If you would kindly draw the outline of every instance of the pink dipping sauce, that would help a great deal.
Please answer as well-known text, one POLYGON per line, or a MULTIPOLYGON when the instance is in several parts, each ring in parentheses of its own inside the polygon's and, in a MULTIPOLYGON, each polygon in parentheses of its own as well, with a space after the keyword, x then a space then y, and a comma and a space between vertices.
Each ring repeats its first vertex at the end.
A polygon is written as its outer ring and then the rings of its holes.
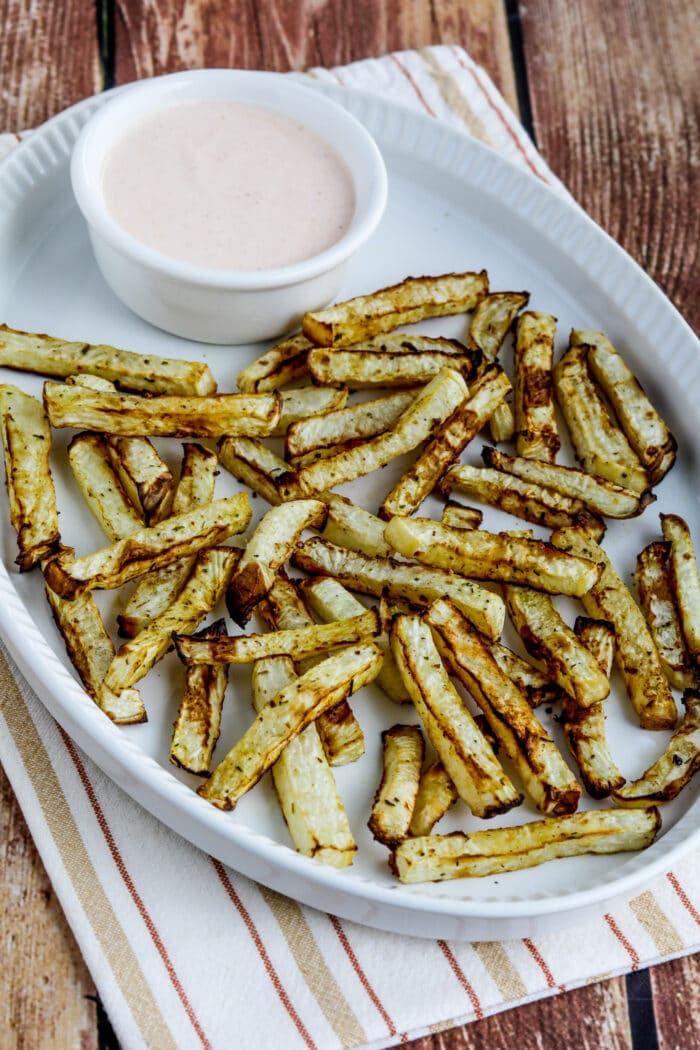
POLYGON ((350 224, 356 207, 352 175, 342 159, 327 142, 294 119, 261 106, 225 101, 204 101, 172 105, 146 117, 117 140, 105 158, 102 176, 104 201, 113 219, 134 238, 165 255, 200 266, 243 271, 267 270, 299 262, 318 254, 339 240, 350 224))

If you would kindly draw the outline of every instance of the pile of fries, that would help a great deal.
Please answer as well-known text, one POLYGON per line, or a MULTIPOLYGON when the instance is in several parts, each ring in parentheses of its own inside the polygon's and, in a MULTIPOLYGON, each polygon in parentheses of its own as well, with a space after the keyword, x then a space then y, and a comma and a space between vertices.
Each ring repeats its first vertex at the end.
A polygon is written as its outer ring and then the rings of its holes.
POLYGON ((351 865, 357 846, 332 768, 360 760, 366 749, 358 693, 372 681, 407 717, 383 732, 383 770, 367 820, 373 837, 388 848, 390 867, 403 882, 486 876, 576 854, 638 850, 652 843, 661 823, 658 804, 676 797, 700 764, 700 580, 688 524, 675 514, 662 514, 659 538, 638 554, 635 600, 602 547, 606 520, 642 515, 676 456, 676 441, 617 350, 601 332, 573 331, 566 350, 555 363, 556 318, 529 309, 527 292, 491 292, 484 271, 417 278, 304 316, 302 331, 274 346, 239 374, 237 392, 219 393, 208 366, 0 328, 0 365, 46 375, 42 404, 14 384, 0 384, 0 404, 10 518, 17 534, 19 571, 39 568, 55 622, 87 693, 116 724, 142 723, 148 715, 138 685, 173 646, 183 664, 182 693, 169 753, 171 762, 203 779, 198 794, 220 809, 230 809, 269 771, 296 850, 336 868, 351 865), (642 729, 673 731, 670 740, 640 779, 627 783, 606 741, 605 720, 614 664, 642 729), (50 464, 52 429, 72 428, 68 457, 76 482, 106 537, 105 547, 81 557, 63 543, 50 464), (250 664, 252 709, 247 731, 215 757, 230 664, 250 664), (521 805, 526 797, 544 819, 467 833, 437 834, 434 826, 460 799, 474 817, 489 821, 521 805), (413 459, 377 508, 368 509, 333 491, 410 453, 413 459), (497 533, 483 528, 482 510, 454 501, 455 494, 553 531, 539 540, 528 526, 497 533), (137 579, 118 615, 118 649, 91 592, 118 587, 137 579), (426 335, 414 327, 426 318, 464 315, 463 341, 426 335), (536 712, 540 704, 557 705, 577 776, 536 712), (150 439, 186 438, 177 482, 150 439), (215 478, 222 467, 243 486, 235 496, 215 499, 215 478), (555 604, 557 594, 581 602, 581 614, 569 625, 555 604), (498 356, 512 328, 515 366, 509 379, 498 356), (507 615, 523 644, 522 655, 500 642, 507 615), (445 500, 441 520, 419 515, 431 493, 445 500), (264 499, 270 507, 253 528, 249 493, 264 499), (613 805, 577 813, 584 791, 613 805), (226 618, 211 620, 222 600, 240 632, 231 633, 226 618), (580 466, 556 462, 568 442, 580 466), (674 688, 681 691, 685 713, 679 726, 674 688), (488 427, 491 441, 475 447, 488 427), (254 615, 263 630, 247 630, 254 615))

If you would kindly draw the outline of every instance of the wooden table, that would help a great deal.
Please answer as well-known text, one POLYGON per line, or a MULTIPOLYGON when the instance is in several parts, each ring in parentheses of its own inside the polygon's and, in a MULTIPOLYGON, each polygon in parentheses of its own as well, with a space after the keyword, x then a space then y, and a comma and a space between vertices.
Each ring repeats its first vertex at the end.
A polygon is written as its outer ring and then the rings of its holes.
MULTIPOLYGON (((0 0, 0 131, 34 126, 76 100, 117 83, 189 67, 220 66, 282 70, 343 63, 393 50, 442 42, 462 44, 487 70, 532 135, 545 158, 591 216, 615 237, 660 285, 697 331, 700 327, 700 80, 700 5, 692 0, 538 0, 309 0, 50 0, 30 5, 25 0, 0 0)), ((5 778, 1 778, 0 939, 4 949, 0 1002, 0 1045, 4 1048, 116 1048, 117 1044, 5 778)), ((415 1042, 414 1049, 535 1047, 604 1050, 684 1048, 700 1044, 700 957, 694 957, 584 988, 415 1042)))

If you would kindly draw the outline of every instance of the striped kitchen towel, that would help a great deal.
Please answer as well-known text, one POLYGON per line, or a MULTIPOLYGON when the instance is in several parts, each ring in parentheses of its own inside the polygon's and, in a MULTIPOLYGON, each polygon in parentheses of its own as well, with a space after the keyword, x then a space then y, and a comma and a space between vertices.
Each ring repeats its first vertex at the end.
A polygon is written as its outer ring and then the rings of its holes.
MULTIPOLYGON (((634 898, 598 920, 533 939, 476 943, 418 940, 372 930, 302 906, 244 878, 183 841, 121 792, 73 743, 46 712, 4 651, 0 651, 0 755, 55 889, 124 1049, 227 1050, 231 1047, 296 1048, 384 1047, 494 1013, 518 1004, 695 951, 700 945, 700 854, 694 853, 634 898)), ((308 75, 379 93, 469 132, 562 191, 486 74, 457 47, 435 47, 359 62, 337 70, 314 70, 308 75)), ((0 151, 16 143, 15 135, 0 137, 0 151)))

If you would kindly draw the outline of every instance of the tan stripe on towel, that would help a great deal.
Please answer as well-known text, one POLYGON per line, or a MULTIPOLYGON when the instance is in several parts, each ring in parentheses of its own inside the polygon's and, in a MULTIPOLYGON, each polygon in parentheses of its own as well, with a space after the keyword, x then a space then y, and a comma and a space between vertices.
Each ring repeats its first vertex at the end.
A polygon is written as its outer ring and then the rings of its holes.
POLYGON ((629 905, 639 922, 647 932, 662 955, 671 954, 684 948, 684 942, 671 922, 661 908, 651 891, 646 891, 630 901, 629 905))
POLYGON ((324 958, 300 907, 295 902, 259 884, 258 888, 278 923, 282 933, 302 975, 327 1020, 339 1039, 343 1047, 353 1047, 367 1042, 367 1036, 324 958))
POLYGON ((18 752, 35 791, 45 819, 82 907, 95 933, 118 986, 147 1045, 156 1046, 161 1050, 177 1050, 172 1034, 148 985, 138 960, 129 943, 99 880, 50 760, 4 658, 0 654, 0 707, 18 752))
POLYGON ((504 1001, 510 1001, 527 996, 528 990, 503 945, 497 942, 474 942, 472 947, 496 985, 504 1001))
POLYGON ((417 52, 423 61, 429 74, 447 107, 461 120, 465 127, 471 135, 489 145, 494 144, 485 127, 477 114, 472 108, 454 78, 439 62, 432 48, 427 47, 417 52))

